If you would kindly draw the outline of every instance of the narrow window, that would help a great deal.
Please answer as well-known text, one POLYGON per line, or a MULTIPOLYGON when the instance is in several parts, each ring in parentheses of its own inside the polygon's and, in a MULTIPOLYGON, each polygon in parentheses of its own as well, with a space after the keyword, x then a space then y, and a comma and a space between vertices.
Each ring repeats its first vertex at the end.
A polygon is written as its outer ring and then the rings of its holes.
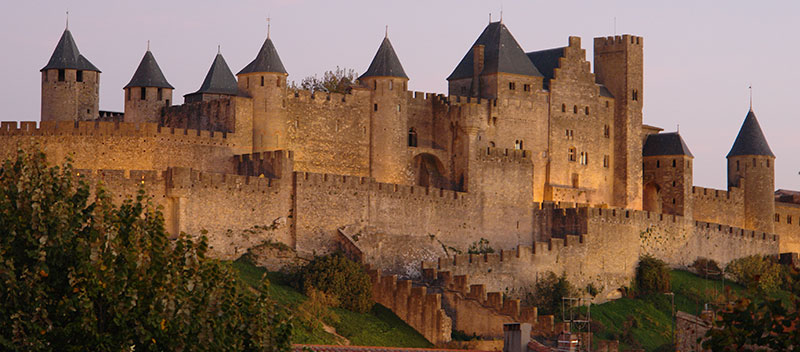
POLYGON ((564 104, 562 104, 562 112, 566 112, 566 105, 564 104))
POLYGON ((280 77, 277 77, 276 81, 276 85, 277 87, 281 87, 281 81, 280 77))
POLYGON ((608 168, 609 166, 609 157, 608 155, 604 155, 603 162, 603 167, 608 168))
POLYGON ((492 120, 492 125, 495 126, 496 126, 497 122, 497 117, 493 117, 492 120))
POLYGON ((393 82, 391 79, 389 82, 389 90, 393 90, 393 82))
POLYGON ((170 105, 170 101, 168 98, 165 103, 166 106, 172 106, 170 105))
POLYGON ((399 103, 397 106, 397 112, 401 112, 401 106, 399 103))
POLYGON ((565 138, 568 139, 569 139, 570 133, 569 134, 569 129, 566 129, 565 132, 565 138))
POLYGON ((374 85, 374 90, 377 90, 377 81, 373 81, 374 85))
POLYGON ((523 144, 521 140, 515 140, 515 142, 514 149, 519 150, 523 149, 523 144))
POLYGON ((676 187, 676 181, 673 181, 672 184, 673 187, 676 187))
POLYGON ((738 159, 736 162, 736 171, 739 171, 740 169, 740 162, 738 159))
POLYGON ((509 90, 515 90, 515 82, 509 82, 509 90))
POLYGON ((589 107, 585 107, 585 115, 589 115, 589 107))
POLYGON ((660 162, 658 159, 656 162, 656 167, 659 168, 660 168, 660 162))
POLYGON ((58 72, 58 81, 65 81, 65 70, 63 69, 59 69, 58 72))
POLYGON ((672 204, 676 204, 676 200, 674 197, 672 200, 672 204))
POLYGON ((632 100, 634 101, 638 101, 638 90, 634 89, 632 92, 632 100))
POLYGON ((246 87, 249 88, 250 77, 247 77, 246 82, 246 87))
POLYGON ((263 87, 265 83, 265 81, 264 76, 259 77, 261 78, 260 81, 260 85, 263 87))
POLYGON ((573 113, 577 114, 578 110, 578 108, 576 104, 573 108, 573 113))
POLYGON ((408 146, 413 147, 417 147, 417 133, 415 129, 414 128, 410 128, 408 134, 408 146))
POLYGON ((141 87, 140 90, 140 100, 145 100, 146 98, 146 89, 145 87, 141 87))
POLYGON ((378 111, 378 104, 374 104, 373 109, 375 110, 373 111, 378 111))
POLYGON ((674 158, 672 161, 672 166, 673 168, 676 167, 676 161, 674 158))
POLYGON ((157 100, 160 101, 163 99, 163 89, 161 88, 157 88, 157 100))
POLYGON ((787 224, 791 224, 792 222, 792 217, 789 215, 787 215, 787 224))
POLYGON ((766 167, 768 168, 770 167, 770 163, 768 158, 766 161, 766 167))
POLYGON ((754 163, 752 163, 754 168, 755 166, 756 168, 757 164, 756 158, 753 158, 752 162, 754 163))
POLYGON ((604 125, 604 127, 603 134, 605 138, 610 138, 610 129, 609 125, 604 125))
POLYGON ((76 73, 76 81, 79 82, 83 82, 83 71, 81 70, 77 70, 76 73))
POLYGON ((568 161, 573 162, 575 162, 577 158, 577 153, 575 148, 574 147, 570 147, 568 151, 568 161))
POLYGON ((781 221, 780 220, 780 215, 776 213, 774 217, 774 221, 777 222, 781 221))
POLYGON ((610 106, 608 101, 606 101, 605 104, 606 108, 608 108, 610 106))
POLYGON ((126 98, 129 102, 131 99, 131 88, 129 88, 125 90, 126 94, 126 98))

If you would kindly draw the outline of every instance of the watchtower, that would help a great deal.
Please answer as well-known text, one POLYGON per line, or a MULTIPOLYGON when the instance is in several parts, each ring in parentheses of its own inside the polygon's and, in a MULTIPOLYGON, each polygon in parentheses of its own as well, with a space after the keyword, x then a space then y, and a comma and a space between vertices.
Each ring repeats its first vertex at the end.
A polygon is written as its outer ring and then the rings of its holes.
POLYGON ((406 151, 408 147, 407 100, 407 86, 408 78, 387 36, 383 40, 369 67, 365 73, 359 77, 359 81, 370 90, 370 132, 370 176, 381 182, 394 183, 408 183, 405 177, 405 170, 407 166, 406 151))
POLYGON ((774 170, 775 156, 771 150, 755 115, 751 107, 746 117, 727 157, 728 167, 728 187, 742 187, 744 192, 744 209, 745 213, 744 228, 771 233, 775 230, 773 217, 775 213, 774 186, 774 170))
POLYGON ((615 205, 633 209, 642 209, 642 141, 641 137, 643 94, 643 38, 627 34, 621 36, 594 38, 594 59, 596 80, 608 89, 615 98, 614 127, 614 193, 615 205))
POLYGON ((250 63, 237 74, 239 90, 250 95, 253 100, 253 152, 287 149, 289 140, 288 129, 289 120, 286 110, 286 82, 288 74, 268 33, 266 39, 256 56, 250 63))
POLYGON ((652 212, 671 214, 692 217, 692 203, 691 193, 693 182, 692 168, 693 156, 683 139, 677 132, 652 134, 647 136, 643 147, 643 209, 652 212))
POLYGON ((100 70, 81 54, 69 29, 65 29, 48 63, 40 70, 42 75, 41 110, 41 121, 71 121, 92 120, 98 118, 99 106, 99 80, 100 70))
POLYGON ((174 87, 168 83, 154 57, 152 53, 148 48, 131 80, 124 88, 125 94, 124 117, 124 121, 129 122, 148 122, 155 123, 159 122, 160 115, 163 108, 171 105, 172 99, 172 95, 174 87))

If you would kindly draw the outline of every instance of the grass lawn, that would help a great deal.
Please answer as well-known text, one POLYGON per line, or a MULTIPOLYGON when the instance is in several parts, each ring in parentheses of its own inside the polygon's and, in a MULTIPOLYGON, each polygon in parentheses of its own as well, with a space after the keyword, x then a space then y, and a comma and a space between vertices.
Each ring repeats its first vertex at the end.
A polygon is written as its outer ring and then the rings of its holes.
MULTIPOLYGON (((431 343, 384 306, 375 304, 369 313, 358 313, 339 308, 331 308, 340 318, 339 322, 331 324, 338 334, 348 339, 352 345, 374 346, 411 347, 432 347, 431 343)), ((308 298, 293 288, 277 273, 267 272, 263 269, 240 260, 232 263, 234 268, 238 271, 243 281, 256 289, 260 288, 260 281, 265 272, 270 282, 269 289, 269 294, 281 306, 290 311, 308 298)), ((337 337, 320 329, 310 329, 295 322, 292 334, 292 342, 300 344, 337 344, 337 337)))

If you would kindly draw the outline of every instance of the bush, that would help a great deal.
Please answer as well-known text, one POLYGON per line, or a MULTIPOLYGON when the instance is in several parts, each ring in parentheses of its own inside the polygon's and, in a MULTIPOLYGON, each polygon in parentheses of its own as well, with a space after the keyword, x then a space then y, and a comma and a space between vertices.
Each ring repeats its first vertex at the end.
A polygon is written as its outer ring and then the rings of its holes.
POLYGON ((782 281, 781 266, 770 258, 758 255, 752 255, 731 261, 726 268, 726 272, 731 274, 734 280, 745 286, 752 288, 757 288, 769 292, 776 290, 783 284, 782 281))
POLYGON ((469 246, 468 251, 469 254, 482 254, 493 253, 496 251, 491 247, 489 245, 489 240, 485 239, 484 237, 479 240, 474 242, 469 246))
POLYGON ((0 170, 0 303, 0 350, 66 351, 71 350, 140 351, 288 351, 291 325, 266 294, 267 282, 263 280, 261 292, 253 293, 244 287, 231 267, 206 257, 207 245, 205 238, 194 241, 183 234, 173 241, 165 230, 163 214, 151 204, 143 189, 117 206, 100 184, 93 190, 83 178, 74 179, 75 172, 69 163, 61 167, 48 167, 43 153, 19 151, 16 160, 5 160, 0 170))
POLYGON ((353 311, 363 313, 368 312, 373 304, 371 296, 372 290, 372 284, 370 278, 361 265, 352 261, 339 252, 334 254, 315 258, 302 270, 302 289, 307 296, 314 289, 321 291, 337 300, 343 308, 353 311))
POLYGON ((308 294, 308 299, 303 302, 298 306, 295 314, 301 323, 312 329, 321 330, 324 323, 334 324, 340 322, 340 317, 329 307, 334 307, 339 305, 337 299, 318 290, 311 288, 308 294))
POLYGON ((536 306, 540 315, 546 315, 551 314, 559 316, 562 310, 562 297, 574 297, 577 291, 567 280, 565 275, 558 276, 552 272, 548 272, 544 277, 540 278, 535 284, 532 291, 527 296, 525 300, 528 305, 536 306))
POLYGON ((717 262, 711 259, 703 258, 702 257, 696 259, 690 267, 696 271, 698 275, 705 278, 716 279, 720 279, 722 274, 722 270, 719 266, 717 262))
POLYGON ((638 294, 645 294, 669 292, 670 290, 670 278, 669 269, 666 264, 666 263, 649 255, 645 255, 639 258, 639 263, 636 270, 636 283, 638 294))

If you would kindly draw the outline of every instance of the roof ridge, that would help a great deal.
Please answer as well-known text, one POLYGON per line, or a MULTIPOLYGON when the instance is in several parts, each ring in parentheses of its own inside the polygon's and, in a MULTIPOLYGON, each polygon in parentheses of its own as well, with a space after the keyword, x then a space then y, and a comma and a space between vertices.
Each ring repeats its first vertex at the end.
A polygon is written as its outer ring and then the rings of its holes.
POLYGON ((367 77, 376 77, 380 76, 385 77, 393 77, 408 78, 390 41, 387 34, 382 41, 367 71, 358 78, 360 79, 367 77))

